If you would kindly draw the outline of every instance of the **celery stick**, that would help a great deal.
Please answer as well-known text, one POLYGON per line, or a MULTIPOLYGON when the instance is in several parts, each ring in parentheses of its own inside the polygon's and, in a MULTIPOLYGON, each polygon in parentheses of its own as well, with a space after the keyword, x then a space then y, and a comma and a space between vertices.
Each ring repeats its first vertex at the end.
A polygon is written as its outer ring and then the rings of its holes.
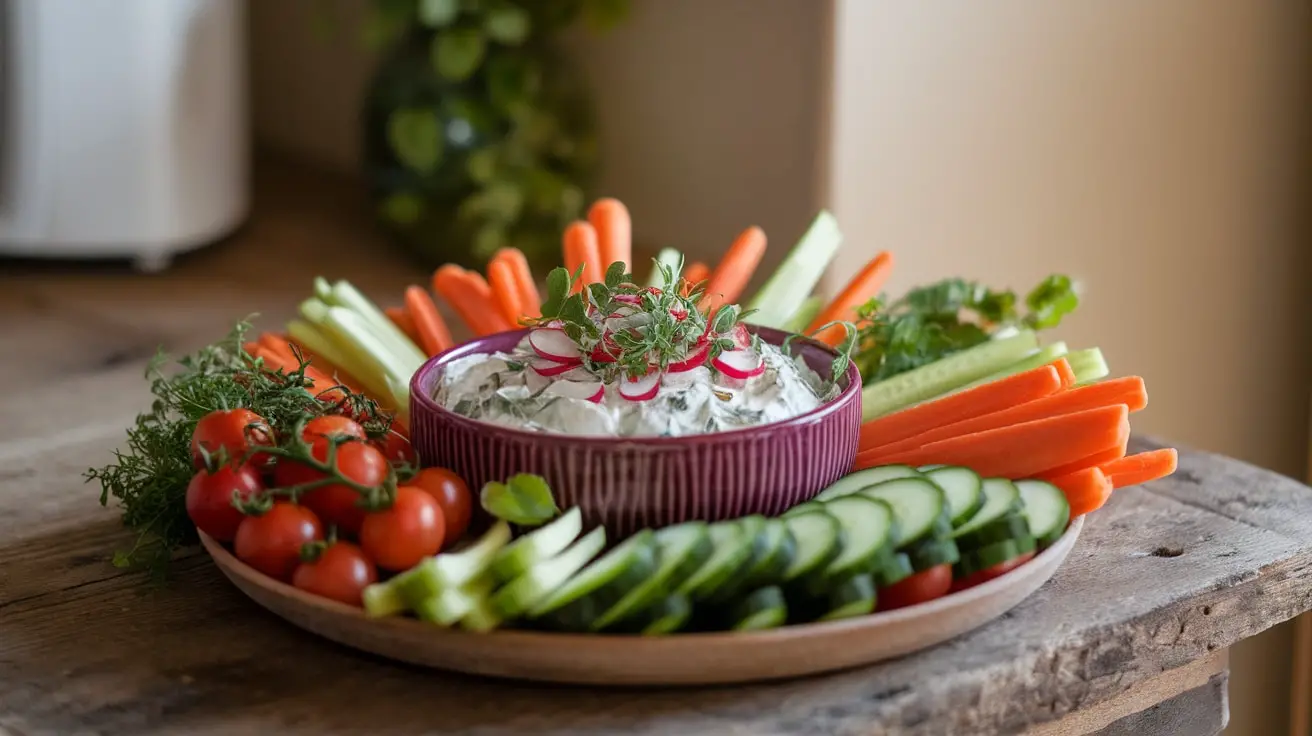
POLYGON ((313 284, 313 295, 324 302, 330 302, 332 299, 332 285, 324 278, 320 276, 314 279, 313 284))
POLYGON ((385 581, 367 586, 362 593, 363 606, 367 616, 376 618, 397 615, 404 612, 407 607, 404 599, 394 581, 385 581))
MULTIPOLYGON (((818 296, 812 296, 807 298, 794 314, 788 320, 783 329, 788 332, 802 334, 823 309, 825 305, 825 300, 818 296)), ((749 316, 748 321, 752 321, 753 316, 749 316)))
POLYGON ((393 583, 399 588, 404 599, 412 605, 433 597, 448 589, 461 587, 480 577, 489 567, 494 556, 510 541, 511 533, 509 525, 503 521, 498 521, 474 543, 459 552, 447 552, 426 558, 414 567, 394 578, 393 583))
POLYGON ((1037 348, 1037 337, 1034 332, 1026 330, 1007 338, 989 341, 931 363, 867 386, 862 390, 862 408, 864 422, 946 393, 965 384, 1000 370, 1022 359, 1037 348))
POLYGON ((410 392, 409 381, 399 381, 391 376, 383 376, 388 388, 387 394, 394 398, 397 418, 401 423, 408 425, 409 419, 410 392))
POLYGON ((671 269, 679 268, 684 256, 676 249, 667 247, 662 249, 657 256, 647 283, 648 286, 661 288, 665 286, 664 276, 660 266, 664 265, 671 269))
POLYGON ((329 323, 329 307, 320 300, 313 298, 302 303, 299 311, 308 322, 307 327, 313 329, 313 333, 305 332, 303 328, 297 327, 298 334, 290 332, 293 326, 289 323, 289 332, 295 339, 302 340, 311 334, 316 335, 303 343, 309 349, 324 356, 328 360, 349 373, 363 384, 364 388, 375 397, 389 396, 391 392, 383 374, 372 361, 360 360, 359 349, 348 336, 341 336, 329 323))
POLYGON ((1058 341, 1042 347, 1020 361, 1000 371, 966 385, 950 393, 963 391, 1045 365, 1067 355, 1068 351, 1066 343, 1058 341))
POLYGON ((329 335, 352 354, 361 364, 367 366, 366 372, 383 385, 383 395, 392 395, 389 378, 404 385, 417 367, 402 364, 387 349, 358 314, 342 307, 330 307, 322 325, 329 335))
POLYGON ((361 367, 344 351, 315 326, 305 320, 290 320, 287 325, 287 332, 292 339, 304 346, 307 350, 321 357, 352 376, 356 376, 361 367))
POLYGON ((493 593, 493 585, 489 579, 479 579, 459 588, 450 588, 420 602, 414 606, 415 616, 421 620, 445 626, 450 626, 471 613, 493 593))
POLYGON ((483 598, 474 602, 470 610, 460 620, 461 627, 469 631, 481 633, 487 633, 497 628, 503 623, 503 619, 491 602, 491 598, 483 598))
POLYGON ((1073 352, 1065 356, 1069 363, 1076 377, 1076 385, 1082 385, 1102 379, 1109 375, 1110 370, 1099 348, 1091 348, 1073 352))
POLYGON ((806 233, 748 305, 747 309, 758 310, 747 319, 753 324, 781 329, 799 310, 813 290, 836 253, 842 241, 842 234, 834 217, 827 211, 821 210, 806 233))
POLYGON ((368 299, 344 279, 333 286, 332 298, 328 300, 330 305, 344 307, 357 314, 373 331, 382 343, 399 359, 413 365, 413 369, 404 375, 408 378, 428 357, 368 299))

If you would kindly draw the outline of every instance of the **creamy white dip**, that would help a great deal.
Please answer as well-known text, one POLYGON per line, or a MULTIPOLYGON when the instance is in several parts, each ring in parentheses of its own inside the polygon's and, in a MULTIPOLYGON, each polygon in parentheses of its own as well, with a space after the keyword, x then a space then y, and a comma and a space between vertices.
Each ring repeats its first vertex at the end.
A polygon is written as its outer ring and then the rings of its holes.
POLYGON ((472 419, 528 430, 583 436, 639 437, 678 437, 745 428, 789 419, 819 407, 834 389, 801 361, 785 356, 776 346, 758 343, 765 370, 752 378, 734 379, 705 366, 662 376, 658 393, 651 399, 636 401, 621 396, 616 385, 606 385, 600 402, 578 397, 577 385, 556 385, 558 381, 585 382, 598 380, 582 366, 553 377, 544 377, 530 366, 536 357, 525 338, 512 353, 477 354, 458 359, 445 366, 433 398, 445 408, 472 419))

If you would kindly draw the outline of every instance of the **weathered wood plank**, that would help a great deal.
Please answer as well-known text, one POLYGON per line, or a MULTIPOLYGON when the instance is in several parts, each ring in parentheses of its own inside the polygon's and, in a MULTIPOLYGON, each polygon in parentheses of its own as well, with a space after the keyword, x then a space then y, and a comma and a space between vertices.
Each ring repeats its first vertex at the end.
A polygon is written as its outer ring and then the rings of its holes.
POLYGON ((1171 698, 1138 713, 1127 716, 1088 736, 1140 736, 1147 733, 1156 736, 1214 736, 1224 730, 1229 720, 1229 712, 1227 692, 1228 673, 1223 673, 1215 676, 1206 684, 1171 698))

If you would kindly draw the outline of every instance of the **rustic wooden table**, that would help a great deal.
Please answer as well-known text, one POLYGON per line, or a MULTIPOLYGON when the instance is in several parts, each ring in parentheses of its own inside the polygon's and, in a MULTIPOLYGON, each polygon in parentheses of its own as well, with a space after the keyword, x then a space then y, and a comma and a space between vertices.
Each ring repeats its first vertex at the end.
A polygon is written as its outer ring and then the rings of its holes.
POLYGON ((284 167, 261 176, 256 217, 231 241, 187 258, 163 276, 0 263, 0 510, 0 734, 526 733, 539 734, 969 734, 974 733, 1202 735, 1218 732, 1226 722, 1226 647, 1312 607, 1312 489, 1275 475, 1219 456, 1184 451, 1179 472, 1169 480, 1121 490, 1089 523, 1066 564, 1044 588, 1000 620, 945 645, 886 664, 835 675, 762 686, 651 691, 548 687, 423 671, 355 653, 293 628, 244 599, 199 550, 180 554, 172 582, 162 589, 108 564, 111 553, 129 542, 114 513, 97 505, 98 489, 81 482, 82 470, 105 461, 148 396, 141 369, 158 345, 185 352, 219 336, 248 311, 262 310, 269 325, 289 317, 316 273, 351 279, 376 299, 394 302, 401 286, 423 278, 379 242, 351 189, 284 167))

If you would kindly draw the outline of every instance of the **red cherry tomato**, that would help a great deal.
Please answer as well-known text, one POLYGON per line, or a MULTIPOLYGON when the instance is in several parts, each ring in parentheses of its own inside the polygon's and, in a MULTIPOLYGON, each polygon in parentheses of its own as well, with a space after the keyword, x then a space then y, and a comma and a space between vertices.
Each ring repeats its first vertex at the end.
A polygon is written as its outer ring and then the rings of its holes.
POLYGON ((390 508, 369 513, 365 518, 360 531, 360 543, 365 553, 375 561, 380 568, 394 572, 404 571, 419 563, 423 558, 437 553, 441 548, 444 538, 445 523, 442 510, 435 499, 427 493, 413 486, 401 486, 397 490, 394 502, 390 508))
POLYGON ((445 521, 444 541, 450 545, 464 536, 472 517, 472 496, 465 482, 452 471, 442 468, 427 468, 420 471, 409 483, 424 491, 434 498, 442 510, 445 521))
POLYGON ((245 515, 231 504, 235 493, 245 500, 261 490, 263 486, 259 472, 250 465, 234 466, 225 464, 212 473, 200 470, 188 484, 185 497, 185 504, 188 515, 197 527, 211 537, 222 542, 231 542, 245 515))
POLYGON ((373 445, 382 452, 388 461, 393 463, 413 465, 417 461, 417 456, 408 438, 390 429, 384 437, 372 441, 373 445))
POLYGON ((198 421, 191 439, 191 451, 194 466, 199 469, 205 466, 201 452, 202 448, 212 455, 218 453, 221 448, 225 449, 230 460, 236 462, 244 459, 259 468, 266 467, 271 458, 262 453, 255 453, 249 458, 245 457, 253 446, 274 445, 272 431, 262 417, 247 409, 231 409, 211 412, 198 421))
MULTIPOLYGON (((335 483, 314 488, 300 497, 300 503, 314 511, 325 524, 336 526, 341 533, 353 537, 358 534, 365 515, 364 509, 359 506, 360 494, 353 487, 339 483, 335 483)), ((367 487, 376 487, 385 482, 391 467, 378 449, 359 441, 350 441, 337 446, 336 463, 339 473, 349 480, 367 487)), ((275 484, 280 488, 321 480, 326 477, 324 473, 301 463, 284 459, 274 469, 275 484)), ((312 444, 312 456, 321 462, 327 462, 329 443, 326 437, 318 437, 312 444)))
POLYGON ((935 599, 947 594, 952 584, 952 565, 942 564, 912 575, 891 586, 878 590, 877 597, 878 610, 882 611, 901 608, 935 599))
POLYGON ((307 421, 302 431, 302 437, 307 442, 314 443, 319 437, 348 436, 363 440, 367 438, 364 428, 351 418, 338 415, 323 415, 307 421))
POLYGON ((300 563, 300 552, 303 545, 323 538, 323 530, 319 519, 307 508, 286 502, 276 502, 268 512, 257 516, 247 516, 240 524, 235 535, 234 548, 237 557, 258 571, 285 582, 290 580, 294 571, 300 563))
POLYGON ((292 583, 295 587, 317 595, 351 605, 361 606, 363 589, 377 580, 377 572, 373 563, 358 546, 348 542, 337 541, 322 551, 317 559, 311 562, 302 562, 294 571, 292 583))
POLYGON ((954 581, 950 592, 957 592, 980 584, 1001 576, 1013 570, 1029 561, 1035 556, 1035 552, 1029 552, 1012 559, 977 572, 954 581))

